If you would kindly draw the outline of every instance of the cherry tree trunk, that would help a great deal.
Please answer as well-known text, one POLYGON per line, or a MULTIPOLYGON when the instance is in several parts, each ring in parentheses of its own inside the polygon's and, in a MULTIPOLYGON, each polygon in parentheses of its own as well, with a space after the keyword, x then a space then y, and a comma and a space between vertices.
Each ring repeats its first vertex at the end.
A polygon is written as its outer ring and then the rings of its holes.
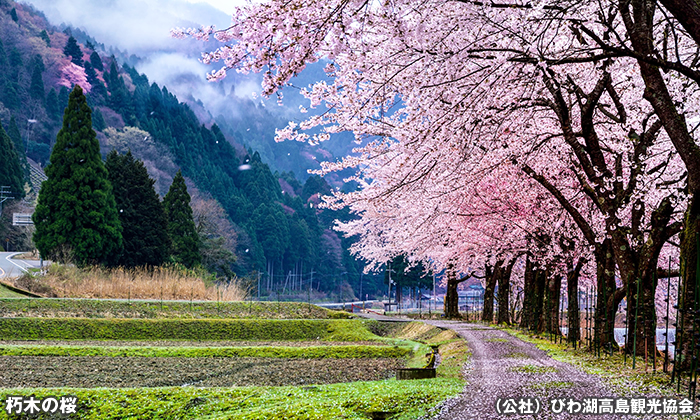
POLYGON ((482 316, 482 321, 489 322, 493 322, 495 289, 502 262, 498 261, 494 267, 492 272, 486 272, 486 285, 484 293, 484 298, 482 316))
POLYGON ((510 304, 509 300, 510 284, 510 278, 515 260, 513 260, 500 270, 497 280, 498 284, 498 292, 497 296, 498 306, 497 324, 510 324, 510 304))
POLYGON ((561 277, 558 275, 546 275, 546 284, 544 296, 544 309, 542 312, 542 323, 544 332, 555 335, 561 334, 559 327, 559 312, 561 292, 561 277))
POLYGON ((536 326, 535 317, 534 317, 536 302, 536 287, 535 268, 531 261, 529 255, 525 262, 524 280, 523 301, 523 305, 520 324, 520 328, 524 329, 533 330, 536 326))
POLYGON ((567 341, 575 347, 580 339, 580 312, 578 294, 578 288, 580 273, 580 264, 575 269, 572 264, 569 263, 567 279, 567 295, 568 303, 567 322, 568 326, 567 341))
POLYGON ((624 289, 618 290, 615 281, 615 269, 616 267, 613 255, 612 242, 606 238, 596 255, 596 266, 597 286, 596 307, 594 317, 594 338, 599 348, 608 350, 613 349, 618 347, 614 337, 615 319, 618 306, 624 295, 624 289))
POLYGON ((689 205, 684 218, 684 230, 681 236, 681 260, 682 266, 680 290, 681 290, 679 307, 681 311, 679 315, 677 331, 681 331, 676 336, 676 343, 679 354, 677 364, 680 370, 687 370, 690 366, 693 354, 696 350, 693 345, 697 343, 697 334, 700 327, 699 322, 693 322, 695 318, 692 314, 700 308, 700 303, 698 298, 699 286, 700 267, 698 244, 700 232, 700 191, 690 198, 689 205))
POLYGON ((453 269, 448 268, 447 273, 447 288, 446 295, 444 303, 444 310, 446 318, 458 318, 460 317, 458 301, 458 296, 457 289, 459 282, 456 277, 456 274, 453 269))
POLYGON ((627 286, 627 299, 629 307, 628 332, 627 331, 626 351, 631 354, 635 349, 637 357, 652 356, 656 351, 656 317, 655 300, 656 282, 651 275, 640 277, 637 281, 630 281, 627 286))
POLYGON ((534 308, 533 317, 534 323, 532 330, 540 333, 545 331, 545 325, 543 321, 545 309, 545 305, 544 304, 548 274, 548 270, 538 269, 535 272, 534 308))

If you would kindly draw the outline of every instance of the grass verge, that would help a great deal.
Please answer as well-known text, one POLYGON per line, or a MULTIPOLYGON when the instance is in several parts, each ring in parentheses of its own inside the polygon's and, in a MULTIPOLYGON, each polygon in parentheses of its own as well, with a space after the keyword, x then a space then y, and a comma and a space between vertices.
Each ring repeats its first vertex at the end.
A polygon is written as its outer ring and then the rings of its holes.
MULTIPOLYGON (((438 377, 433 379, 402 381, 390 380, 296 387, 261 387, 205 388, 179 387, 175 388, 89 389, 51 388, 29 389, 0 389, 0 397, 4 398, 8 395, 33 395, 37 397, 72 395, 78 397, 78 416, 82 419, 137 419, 148 418, 171 419, 208 419, 257 420, 286 419, 290 420, 369 419, 372 412, 382 411, 396 413, 392 420, 408 420, 423 416, 439 403, 460 393, 465 385, 460 371, 470 354, 464 342, 453 332, 407 324, 392 330, 391 337, 383 337, 383 341, 395 343, 403 347, 377 347, 383 351, 407 352, 407 347, 419 344, 407 337, 416 338, 416 331, 422 331, 418 336, 425 337, 420 346, 438 345, 442 363, 437 367, 438 377)), ((328 336, 358 337, 379 339, 366 328, 382 328, 369 321, 326 321, 334 324, 328 336)), ((367 347, 367 351, 376 351, 377 346, 349 346, 358 349, 367 347)), ((326 357, 335 348, 323 347, 326 357)))
POLYGON ((82 419, 142 419, 147 418, 170 419, 223 419, 248 420, 285 419, 289 420, 368 419, 371 411, 389 411, 399 413, 396 419, 406 420, 416 418, 438 403, 462 390, 462 383, 451 378, 438 378, 425 380, 403 381, 390 380, 302 387, 254 387, 198 389, 189 387, 164 388, 108 389, 16 389, 0 391, 1 395, 33 395, 40 397, 72 394, 78 398, 78 416, 82 419))
POLYGON ((94 346, 45 346, 23 345, 0 346, 0 356, 69 356, 76 357, 89 356, 112 357, 222 357, 293 358, 403 358, 408 356, 411 352, 410 348, 385 346, 323 346, 301 347, 116 347, 94 346))
POLYGON ((0 285, 0 298, 24 298, 24 296, 18 293, 13 291, 1 284, 0 285))
POLYGON ((332 341, 372 341, 380 339, 365 328, 365 323, 373 321, 349 320, 272 320, 224 319, 193 320, 185 319, 102 319, 68 318, 0 318, 0 340, 42 340, 47 339, 76 340, 241 340, 316 340, 320 339, 332 341))
MULTIPOLYGON (((612 355, 604 353, 599 357, 584 348, 574 349, 563 344, 558 344, 542 338, 526 334, 517 330, 505 328, 499 328, 522 340, 534 344, 540 349, 546 351, 548 355, 556 360, 570 364, 578 367, 587 373, 599 376, 621 396, 628 397, 637 397, 641 395, 654 395, 670 397, 684 397, 688 394, 677 394, 675 388, 669 385, 670 376, 661 370, 661 365, 657 365, 658 370, 655 374, 651 365, 645 366, 643 359, 637 358, 636 369, 632 369, 632 360, 628 356, 626 363, 623 355, 617 352, 612 355)), ((681 391, 685 390, 681 386, 681 391)))
MULTIPOLYGON (((254 318, 279 319, 335 319, 350 318, 350 314, 339 311, 332 311, 315 305, 293 302, 215 302, 161 301, 93 299, 16 299, 0 299, 0 317, 85 318, 143 318, 147 319, 164 318, 207 319, 225 318, 248 319, 254 318)), ((23 297, 15 295, 6 297, 23 297)), ((2 292, 0 287, 0 298, 2 292)))

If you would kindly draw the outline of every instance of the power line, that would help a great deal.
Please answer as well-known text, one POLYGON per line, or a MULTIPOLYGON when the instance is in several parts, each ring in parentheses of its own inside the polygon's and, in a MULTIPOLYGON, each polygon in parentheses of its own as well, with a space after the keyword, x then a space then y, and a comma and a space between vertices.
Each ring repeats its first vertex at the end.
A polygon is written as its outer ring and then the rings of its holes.
POLYGON ((10 186, 0 186, 0 215, 2 212, 2 205, 5 201, 10 199, 14 199, 11 195, 10 186))

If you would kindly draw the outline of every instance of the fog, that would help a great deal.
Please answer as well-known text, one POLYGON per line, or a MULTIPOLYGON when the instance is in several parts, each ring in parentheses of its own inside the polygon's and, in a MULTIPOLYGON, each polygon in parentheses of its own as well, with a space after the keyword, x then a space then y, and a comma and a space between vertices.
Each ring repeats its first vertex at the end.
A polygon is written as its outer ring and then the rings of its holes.
MULTIPOLYGON (((258 150, 267 162, 275 162, 280 170, 295 170, 298 175, 310 168, 318 168, 318 160, 325 160, 329 149, 335 156, 347 154, 354 145, 351 140, 344 145, 336 143, 312 147, 293 142, 283 147, 273 146, 274 128, 282 128, 291 120, 298 121, 310 115, 299 113, 299 106, 309 104, 294 88, 285 88, 283 106, 278 106, 276 98, 265 100, 252 96, 261 90, 261 74, 244 75, 231 71, 222 82, 211 83, 206 80, 206 74, 221 67, 221 63, 205 65, 199 61, 202 51, 211 51, 220 45, 214 40, 204 42, 191 39, 182 40, 169 37, 173 27, 197 27, 214 24, 218 29, 230 25, 230 16, 211 4, 232 8, 239 0, 209 0, 205 3, 193 3, 197 0, 33 0, 23 0, 45 15, 51 24, 60 27, 64 25, 80 29, 96 40, 98 48, 104 44, 104 55, 114 54, 147 76, 150 81, 166 87, 182 101, 188 103, 203 123, 209 124, 215 122, 228 127, 227 133, 243 143, 258 150), (293 156, 293 163, 289 162, 288 156, 293 156)), ((303 73, 292 81, 295 86, 303 87, 324 76, 322 62, 308 66, 303 73)))
MULTIPOLYGON (((130 62, 138 71, 147 75, 150 81, 166 86, 182 100, 200 100, 214 116, 232 112, 232 107, 226 102, 252 98, 252 93, 260 91, 260 77, 256 75, 244 76, 231 72, 222 84, 206 82, 206 73, 221 67, 220 62, 207 66, 199 62, 201 52, 215 48, 217 44, 213 41, 206 43, 191 39, 183 40, 170 38, 170 30, 175 27, 196 27, 213 24, 218 28, 225 28, 230 22, 230 16, 210 4, 179 0, 108 0, 97 2, 90 0, 24 0, 46 15, 51 24, 58 26, 63 24, 81 29, 105 47, 105 54, 109 54, 109 48, 114 47, 123 53, 117 56, 139 58, 130 62)), ((236 2, 226 1, 228 7, 236 2)))

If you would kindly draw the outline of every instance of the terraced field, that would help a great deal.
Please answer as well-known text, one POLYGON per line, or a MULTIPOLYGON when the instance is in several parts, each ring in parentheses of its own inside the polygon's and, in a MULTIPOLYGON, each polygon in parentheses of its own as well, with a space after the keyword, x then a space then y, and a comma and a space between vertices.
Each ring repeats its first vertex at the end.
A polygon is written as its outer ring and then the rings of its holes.
POLYGON ((372 418, 373 411, 393 411, 397 418, 415 418, 446 398, 461 391, 463 384, 459 373, 467 350, 453 333, 418 323, 389 325, 370 320, 346 319, 348 315, 305 304, 180 302, 17 299, 0 299, 0 395, 77 395, 80 402, 78 418, 109 418, 104 410, 119 401, 121 415, 115 418, 198 418, 206 412, 214 418, 251 419, 327 419, 342 411, 344 418, 372 418), (396 368, 423 366, 429 344, 441 345, 443 355, 439 378, 415 381, 395 381, 396 368), (238 404, 226 398, 233 393, 246 396, 247 404, 238 404), (183 411, 181 416, 164 415, 179 404, 183 411), (145 402, 141 397, 156 392, 161 396, 145 402), (144 404, 152 410, 152 415, 142 416, 144 404), (308 393, 301 401, 295 396, 308 393))

